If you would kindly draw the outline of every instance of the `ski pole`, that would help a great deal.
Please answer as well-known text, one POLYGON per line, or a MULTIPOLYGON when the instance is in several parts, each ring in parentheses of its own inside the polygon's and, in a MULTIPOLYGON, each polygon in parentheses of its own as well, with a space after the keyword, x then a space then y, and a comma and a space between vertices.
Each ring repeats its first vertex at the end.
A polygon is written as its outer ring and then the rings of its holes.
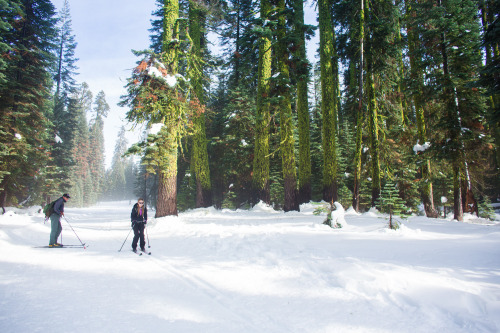
POLYGON ((145 231, 146 229, 146 233, 148 244, 148 248, 150 248, 149 236, 148 235, 147 226, 146 224, 145 231))
POLYGON ((133 229, 134 228, 131 228, 121 247, 118 252, 121 252, 122 249, 130 234, 133 229))
POLYGON ((80 242, 84 249, 86 249, 85 245, 81 240, 69 222, 64 215, 63 216, 67 223, 75 234, 77 238, 80 242))

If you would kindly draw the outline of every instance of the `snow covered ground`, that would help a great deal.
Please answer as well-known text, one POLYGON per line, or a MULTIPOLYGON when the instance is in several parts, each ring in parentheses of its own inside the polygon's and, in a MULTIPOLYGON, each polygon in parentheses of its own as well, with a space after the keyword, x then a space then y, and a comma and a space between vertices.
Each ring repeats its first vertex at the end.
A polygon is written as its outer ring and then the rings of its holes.
MULTIPOLYGON (((0 332, 176 332, 258 333, 287 332, 500 332, 500 222, 493 223, 470 217, 463 223, 448 220, 411 217, 396 231, 387 229, 385 217, 372 213, 337 212, 338 221, 345 226, 339 230, 322 225, 325 216, 313 216, 314 204, 303 205, 300 212, 283 213, 259 204, 250 211, 197 209, 172 217, 151 220, 147 227, 152 256, 139 256, 130 251, 131 234, 122 251, 118 252, 130 229, 129 215, 132 205, 127 202, 101 203, 89 209, 66 209, 66 217, 82 240, 90 245, 87 249, 75 248, 52 249, 35 247, 48 244, 50 227, 36 209, 24 210, 9 209, 0 219, 0 332)), ((63 219, 63 244, 79 244, 78 238, 63 219)))

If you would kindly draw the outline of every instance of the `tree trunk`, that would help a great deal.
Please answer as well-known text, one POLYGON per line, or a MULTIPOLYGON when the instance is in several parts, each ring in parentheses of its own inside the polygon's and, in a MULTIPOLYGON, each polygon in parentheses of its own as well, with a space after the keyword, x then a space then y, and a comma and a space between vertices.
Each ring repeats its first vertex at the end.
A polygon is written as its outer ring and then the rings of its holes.
MULTIPOLYGON (((449 119, 451 119, 452 125, 450 129, 450 139, 451 143, 455 148, 452 154, 453 181, 454 203, 454 218, 458 221, 463 221, 463 209, 461 184, 460 169, 460 154, 456 149, 459 145, 460 127, 458 123, 456 106, 454 100, 455 94, 451 87, 452 85, 449 71, 447 50, 446 49, 446 35, 443 31, 441 35, 441 43, 440 45, 443 62, 443 70, 444 78, 447 82, 444 83, 445 88, 444 93, 446 100, 447 110, 449 119)), ((441 6, 441 0, 439 0, 439 6, 441 6)))
POLYGON ((5 214, 6 210, 5 210, 7 194, 7 190, 5 188, 5 182, 3 181, 1 185, 2 190, 0 192, 0 205, 2 209, 2 215, 5 214))
POLYGON ((308 105, 309 61, 307 61, 305 36, 304 31, 304 13, 302 0, 294 0, 293 4, 295 15, 295 31, 297 43, 295 55, 298 60, 297 69, 297 101, 296 105, 297 109, 299 137, 299 204, 310 202, 312 196, 311 181, 311 167, 310 144, 310 123, 308 105))
MULTIPOLYGON (((373 62, 372 45, 371 37, 368 37, 367 50, 366 52, 367 56, 367 86, 368 108, 369 132, 371 149, 370 150, 371 154, 372 184, 372 189, 371 206, 374 207, 376 202, 380 195, 381 189, 380 160, 380 145, 378 135, 378 108, 375 93, 375 86, 373 62)), ((369 12, 369 8, 367 5, 367 9, 369 12)))
POLYGON ((280 74, 281 83, 278 87, 280 98, 279 102, 280 122, 280 134, 281 140, 280 147, 282 162, 285 195, 284 198, 284 211, 299 210, 297 192, 296 169, 294 151, 293 123, 291 105, 288 59, 286 32, 286 27, 285 0, 278 0, 278 10, 280 13, 278 20, 278 43, 276 52, 278 60, 278 70, 280 74))
POLYGON ((194 174, 197 189, 196 194, 196 208, 212 206, 211 186, 210 173, 207 148, 205 116, 204 109, 203 72, 201 64, 202 53, 205 43, 204 28, 205 30, 205 15, 195 2, 190 2, 189 15, 189 33, 193 43, 193 52, 197 58, 197 63, 201 66, 195 71, 191 80, 195 97, 194 100, 199 112, 195 112, 193 123, 194 127, 192 158, 191 163, 194 163, 194 174))
MULTIPOLYGON (((269 167, 269 134, 270 112, 269 96, 270 90, 271 66, 272 61, 271 56, 271 40, 267 35, 263 35, 260 39, 259 44, 259 58, 257 104, 257 110, 255 134, 255 140, 252 181, 253 185, 253 199, 254 203, 261 201, 270 205, 270 187, 269 180, 270 174, 269 167)), ((261 0, 261 20, 267 20, 272 9, 271 3, 267 0, 261 0)))
POLYGON ((323 137, 323 198, 326 202, 333 202, 337 200, 337 169, 338 165, 336 148, 337 110, 338 102, 337 104, 336 84, 337 78, 334 72, 336 67, 333 61, 337 59, 335 52, 333 24, 330 13, 330 2, 327 0, 319 0, 318 3, 320 38, 320 56, 322 101, 321 106, 323 118, 323 125, 322 129, 323 137))
POLYGON ((368 114, 370 137, 371 151, 372 187, 371 206, 374 207, 376 202, 380 195, 381 187, 380 162, 379 158, 380 154, 380 150, 378 134, 378 113, 375 95, 375 86, 372 69, 370 58, 370 55, 368 59, 367 87, 368 91, 368 114))
MULTIPOLYGON (((418 140, 420 144, 424 144, 427 140, 424 110, 421 101, 421 97, 423 93, 422 87, 423 83, 422 75, 418 59, 415 54, 418 48, 418 37, 415 32, 415 28, 410 26, 408 29, 408 42, 410 62, 410 73, 412 80, 417 85, 417 91, 414 95, 413 101, 416 115, 418 140)), ((440 215, 439 214, 434 205, 432 181, 431 180, 431 166, 430 161, 425 157, 422 166, 420 169, 421 175, 421 185, 420 189, 422 201, 424 205, 424 209, 427 217, 436 218, 440 215)), ((414 11, 411 11, 410 15, 414 16, 415 15, 414 11)))
POLYGON ((458 161, 454 161, 453 164, 453 183, 454 205, 454 218, 458 221, 463 221, 463 215, 462 196, 461 183, 460 170, 458 161))
MULTIPOLYGON (((175 121, 170 121, 170 127, 160 132, 161 138, 158 145, 160 160, 158 163, 159 175, 158 194, 156 206, 156 217, 161 217, 171 215, 177 215, 177 182, 178 132, 175 121)), ((168 65, 171 73, 176 75, 178 66, 178 52, 176 47, 171 47, 171 41, 179 38, 179 30, 177 21, 179 16, 179 5, 178 0, 165 0, 164 7, 165 10, 163 23, 164 33, 164 38, 162 48, 164 55, 164 63, 168 65)), ((176 116, 172 113, 171 118, 176 116)))
POLYGON ((158 195, 156 207, 156 218, 173 215, 176 216, 178 215, 177 208, 177 176, 170 173, 166 173, 160 170, 158 190, 158 195))
POLYGON ((365 36, 364 31, 365 18, 364 1, 366 0, 361 0, 360 21, 360 36, 359 34, 360 52, 359 77, 359 87, 358 108, 356 118, 356 147, 354 165, 354 177, 353 198, 352 203, 353 209, 359 213, 360 193, 360 180, 361 168, 362 146, 362 137, 364 116, 363 99, 363 91, 364 87, 363 82, 364 58, 364 40, 365 36))

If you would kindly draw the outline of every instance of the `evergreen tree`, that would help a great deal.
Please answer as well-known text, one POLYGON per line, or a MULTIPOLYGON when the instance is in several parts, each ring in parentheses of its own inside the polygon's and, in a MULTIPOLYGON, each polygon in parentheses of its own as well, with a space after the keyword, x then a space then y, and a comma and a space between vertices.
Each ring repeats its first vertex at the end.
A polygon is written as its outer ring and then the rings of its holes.
POLYGON ((221 129, 220 136, 217 137, 215 148, 221 151, 219 160, 217 162, 221 164, 214 168, 218 169, 222 177, 222 195, 221 200, 226 202, 226 207, 237 208, 244 204, 251 203, 252 173, 252 160, 254 149, 253 141, 255 134, 254 128, 255 120, 255 106, 252 100, 248 99, 246 94, 246 90, 240 91, 239 89, 232 92, 230 96, 230 100, 222 111, 224 115, 221 121, 221 129))
POLYGON ((129 163, 129 158, 124 157, 127 150, 128 143, 125 134, 125 127, 122 126, 118 134, 112 159, 111 167, 107 176, 108 181, 107 190, 107 199, 118 200, 128 199, 130 196, 128 191, 126 170, 129 163))
POLYGON ((44 179, 39 177, 43 172, 42 168, 47 162, 47 145, 48 133, 46 129, 51 127, 50 119, 51 114, 49 100, 51 84, 49 71, 53 58, 51 53, 54 46, 55 28, 54 7, 49 1, 41 0, 36 3, 26 1, 11 1, 8 6, 2 8, 2 48, 8 52, 1 53, 0 98, 0 153, 2 157, 0 164, 0 204, 4 207, 7 201, 11 199, 17 202, 26 199, 31 202, 37 199, 38 192, 32 191, 33 187, 43 185, 44 179))
POLYGON ((228 74, 227 85, 229 89, 228 94, 234 89, 247 89, 250 96, 255 95, 257 84, 259 56, 255 45, 258 41, 258 34, 253 30, 256 28, 255 15, 255 9, 256 3, 252 0, 229 0, 221 26, 218 30, 221 37, 221 45, 223 49, 223 55, 227 60, 223 67, 228 69, 228 74))
MULTIPOLYGON (((423 146, 427 141, 426 124, 424 110, 424 106, 422 102, 423 86, 423 72, 422 63, 423 59, 419 53, 422 46, 419 43, 417 32, 412 24, 408 24, 408 46, 410 62, 410 74, 412 85, 414 88, 415 93, 413 93, 413 106, 415 111, 418 134, 418 143, 423 146)), ((421 161, 421 167, 420 169, 422 182, 421 195, 427 217, 437 217, 437 212, 434 207, 433 192, 431 176, 431 170, 430 160, 426 158, 421 161)), ((416 15, 411 6, 407 4, 408 15, 412 17, 416 15)))
POLYGON ((90 151, 89 162, 92 180, 92 183, 95 200, 92 201, 92 203, 98 200, 103 191, 105 172, 105 158, 104 135, 104 118, 106 118, 109 112, 110 108, 106 100, 104 91, 100 91, 97 95, 94 101, 93 116, 90 123, 90 151))
POLYGON ((480 201, 479 206, 479 216, 490 220, 495 220, 495 211, 491 204, 491 202, 488 196, 484 196, 480 201))
MULTIPOLYGON (((14 16, 20 12, 19 3, 12 1, 0 0, 0 55, 8 54, 12 49, 8 34, 12 34, 13 30, 12 24, 14 21, 14 16)), ((8 156, 9 156, 12 149, 8 143, 3 139, 3 135, 6 134, 6 129, 3 124, 0 124, 0 135, 2 135, 2 140, 0 140, 0 157, 2 162, 0 162, 0 182, 3 180, 4 176, 9 174, 6 163, 2 161, 8 156)), ((0 59, 0 87, 2 90, 6 89, 7 79, 6 70, 9 64, 8 58, 1 56, 0 59)))
POLYGON ((231 153, 235 153, 234 151, 226 150, 223 139, 225 136, 223 134, 225 127, 225 107, 228 102, 227 92, 227 80, 225 80, 225 74, 219 72, 217 75, 217 82, 215 90, 211 95, 208 104, 213 114, 208 131, 207 136, 210 137, 209 154, 211 156, 210 163, 210 167, 212 171, 213 203, 216 208, 221 209, 226 181, 227 168, 222 161, 227 152, 231 153))
POLYGON ((412 21, 413 25, 417 28, 423 44, 427 46, 424 50, 426 80, 425 94, 432 106, 432 114, 435 118, 437 128, 445 129, 435 138, 436 143, 433 147, 438 157, 447 160, 451 164, 454 183, 454 218, 461 221, 463 217, 463 207, 474 207, 477 213, 477 207, 472 190, 474 178, 481 177, 480 173, 475 173, 473 161, 484 151, 488 139, 482 125, 486 116, 485 101, 480 90, 475 85, 478 79, 481 63, 479 31, 476 2, 467 0, 440 1, 437 5, 430 2, 414 3, 416 14, 412 21), (425 17, 419 14, 425 12, 425 17))
POLYGON ((365 33, 365 9, 364 0, 360 0, 358 3, 354 3, 355 8, 359 6, 359 17, 353 15, 354 18, 351 22, 351 36, 354 36, 352 48, 355 51, 351 53, 349 70, 350 78, 350 82, 347 96, 351 95, 353 100, 358 102, 352 104, 356 111, 356 121, 355 126, 356 132, 356 136, 355 140, 356 144, 354 156, 353 171, 353 187, 352 206, 358 213, 360 209, 360 199, 362 155, 363 141, 363 125, 365 121, 364 81, 364 69, 365 63, 364 59, 365 33), (359 33, 355 34, 356 26, 359 33), (356 85, 358 89, 356 96, 356 85), (356 63, 359 67, 356 69, 356 63), (358 59, 355 58, 357 55, 358 59))
POLYGON ((235 0, 229 2, 224 12, 224 20, 218 23, 221 44, 225 58, 217 73, 218 83, 215 94, 211 96, 210 109, 213 115, 211 121, 210 135, 212 139, 210 165, 212 175, 214 192, 215 207, 238 208, 251 202, 252 186, 252 162, 254 149, 256 108, 258 67, 258 49, 255 45, 259 36, 252 31, 256 26, 254 9, 255 3, 251 0, 235 0))
POLYGON ((134 185, 134 193, 137 197, 141 197, 146 201, 144 202, 150 203, 151 208, 152 206, 154 209, 157 201, 157 189, 158 179, 157 175, 149 173, 147 170, 147 166, 141 163, 137 169, 135 182, 134 185))
POLYGON ((272 8, 270 0, 261 0, 260 9, 260 17, 263 24, 261 28, 259 43, 259 66, 258 73, 257 108, 254 153, 252 183, 255 198, 254 202, 261 201, 270 205, 270 188, 269 157, 269 136, 270 114, 270 88, 272 53, 271 45, 272 33, 269 20, 272 8))
POLYGON ((60 102, 64 104, 67 96, 75 91, 76 87, 75 77, 77 68, 75 63, 78 59, 75 58, 75 51, 77 44, 75 41, 75 37, 72 33, 72 23, 69 4, 68 0, 65 0, 61 11, 59 14, 59 21, 60 27, 58 32, 57 45, 57 66, 54 78, 56 89, 55 95, 56 99, 56 103, 60 102))
POLYGON ((53 106, 54 128, 53 138, 58 138, 51 141, 53 159, 48 167, 53 170, 54 185, 58 188, 52 188, 48 190, 57 190, 57 192, 66 192, 75 180, 73 171, 71 168, 75 162, 75 133, 79 130, 80 114, 80 108, 84 108, 86 113, 88 106, 89 100, 75 100, 80 93, 82 98, 87 98, 87 94, 91 94, 87 84, 78 88, 75 81, 76 71, 76 64, 75 52, 76 46, 75 37, 72 33, 72 24, 69 5, 68 1, 65 1, 62 9, 58 16, 58 28, 55 53, 56 58, 54 66, 53 75, 55 86, 54 102, 53 106))
POLYGON ((71 146, 71 159, 74 163, 70 166, 65 167, 70 170, 70 178, 67 180, 71 187, 70 191, 72 194, 72 204, 81 207, 90 205, 94 197, 92 179, 90 173, 90 165, 91 153, 89 129, 86 114, 90 111, 92 100, 92 95, 88 88, 88 85, 84 83, 81 87, 69 100, 68 113, 76 122, 74 130, 69 133, 71 140, 65 143, 67 146, 71 146))
MULTIPOLYGON (((11 24, 14 20, 14 16, 20 13, 20 1, 0 0, 0 54, 4 55, 11 51, 12 48, 6 36, 11 32, 13 28, 11 24)), ((6 76, 4 72, 8 65, 7 59, 3 55, 0 59, 0 85, 6 84, 6 76)))
POLYGON ((323 145, 323 199, 328 202, 335 202, 337 199, 337 169, 338 167, 336 147, 338 101, 337 98, 337 90, 338 82, 336 68, 337 70, 337 62, 336 50, 334 42, 334 27, 330 11, 329 0, 318 0, 320 40, 321 91, 321 98, 323 145))
POLYGON ((278 76, 279 80, 277 84, 278 98, 278 103, 280 118, 280 149, 282 161, 282 169, 284 184, 284 211, 299 210, 297 187, 296 170, 294 150, 293 121, 292 117, 289 66, 288 67, 289 57, 287 48, 288 44, 286 25, 286 8, 284 0, 279 0, 277 9, 278 13, 277 40, 277 47, 276 51, 278 76))
POLYGON ((206 14, 202 4, 194 1, 190 1, 189 14, 189 33, 190 37, 193 42, 193 57, 195 60, 190 67, 190 79, 193 89, 191 104, 196 111, 193 115, 193 120, 194 130, 192 152, 192 161, 196 186, 196 207, 208 207, 212 205, 210 172, 207 149, 205 114, 205 96, 203 86, 205 81, 202 63, 203 55, 206 51, 205 46, 207 42, 205 35, 205 18, 206 14))
MULTIPOLYGON (((371 162, 372 196, 371 206, 374 206, 380 194, 381 187, 380 152, 378 113, 378 108, 376 92, 374 54, 376 52, 375 47, 375 40, 377 24, 376 19, 377 17, 372 7, 366 6, 368 15, 367 17, 368 23, 366 56, 367 66, 367 78, 366 82, 367 88, 367 115, 370 143, 371 162)), ((375 6, 375 1, 370 4, 375 6)))
POLYGON ((494 140, 495 146, 493 158, 496 163, 493 163, 494 167, 493 177, 491 177, 489 182, 491 186, 488 192, 492 198, 500 197, 500 177, 497 176, 500 171, 500 73, 500 13, 500 3, 489 0, 484 0, 480 2, 481 6, 481 16, 483 25, 484 37, 483 36, 486 58, 486 65, 482 70, 480 84, 487 89, 486 96, 489 96, 488 101, 488 120, 487 127, 494 140))
POLYGON ((385 185, 381 192, 380 196, 377 199, 376 204, 381 212, 389 214, 389 229, 399 229, 399 224, 393 220, 393 216, 398 215, 402 218, 406 217, 405 213, 407 209, 405 206, 404 202, 399 196, 399 191, 395 185, 395 184, 389 181, 385 185))
POLYGON ((294 38, 294 43, 293 48, 295 48, 293 65, 295 69, 295 78, 297 86, 297 100, 296 104, 298 120, 299 140, 299 187, 298 191, 299 199, 299 204, 308 202, 312 199, 311 176, 310 127, 308 96, 309 71, 310 65, 307 59, 306 50, 306 31, 309 27, 304 24, 304 12, 302 0, 296 0, 292 3, 294 14, 293 20, 294 24, 293 30, 294 38))
POLYGON ((162 30, 159 35, 163 36, 162 45, 162 52, 158 54, 149 51, 135 52, 139 56, 144 57, 139 62, 127 84, 128 95, 122 97, 121 105, 128 105, 131 109, 127 114, 128 120, 137 123, 147 123, 149 128, 158 126, 160 130, 148 137, 147 142, 143 142, 131 148, 129 152, 136 153, 143 150, 148 161, 148 171, 159 173, 158 190, 158 198, 156 206, 156 217, 171 215, 177 215, 177 175, 178 171, 177 162, 179 145, 183 139, 193 127, 191 122, 194 111, 186 99, 187 93, 192 87, 182 74, 178 73, 180 61, 186 66, 192 65, 195 58, 190 51, 193 45, 189 35, 180 35, 180 26, 184 21, 179 18, 179 2, 175 0, 165 0, 163 6, 162 30), (178 57, 181 50, 186 51, 182 53, 182 58, 178 57))
POLYGON ((311 163, 312 177, 311 181, 312 187, 312 199, 315 201, 319 201, 323 199, 323 175, 322 171, 323 161, 322 136, 322 127, 321 100, 320 96, 321 94, 321 87, 320 83, 321 79, 320 74, 319 64, 318 62, 314 68, 313 74, 314 96, 314 103, 311 112, 311 120, 310 124, 311 132, 311 163))

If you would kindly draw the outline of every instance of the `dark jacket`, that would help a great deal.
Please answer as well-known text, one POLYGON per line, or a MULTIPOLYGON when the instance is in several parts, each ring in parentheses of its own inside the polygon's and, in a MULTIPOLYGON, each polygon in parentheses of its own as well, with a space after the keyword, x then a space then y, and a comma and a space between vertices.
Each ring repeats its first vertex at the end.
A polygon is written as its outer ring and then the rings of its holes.
POLYGON ((146 206, 143 206, 143 210, 142 215, 139 215, 139 206, 137 202, 133 207, 132 209, 131 216, 131 221, 134 222, 143 222, 147 221, 147 210, 146 206))
POLYGON ((60 216, 62 215, 60 214, 64 212, 64 205, 65 201, 64 201, 63 197, 61 197, 55 201, 53 209, 53 215, 54 213, 56 214, 60 216))

